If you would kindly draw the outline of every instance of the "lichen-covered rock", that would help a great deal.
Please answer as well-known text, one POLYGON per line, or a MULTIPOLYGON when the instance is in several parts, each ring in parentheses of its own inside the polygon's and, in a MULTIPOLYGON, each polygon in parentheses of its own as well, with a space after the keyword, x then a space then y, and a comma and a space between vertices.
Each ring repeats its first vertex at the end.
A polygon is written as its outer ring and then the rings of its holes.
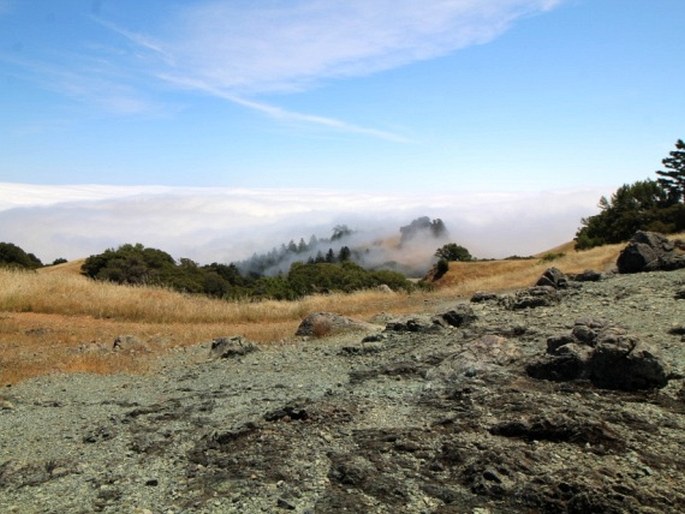
POLYGON ((470 301, 474 303, 479 303, 493 301, 497 301, 499 296, 495 293, 490 292, 478 291, 472 295, 470 301))
POLYGON ((462 349, 446 358, 437 366, 427 372, 426 379, 435 380, 439 379, 446 382, 453 382, 465 378, 478 377, 499 370, 519 359, 521 355, 517 345, 504 337, 489 334, 465 343, 462 349))
POLYGON ((506 307, 513 310, 550 306, 557 304, 560 300, 560 296, 556 288, 549 286, 537 286, 526 289, 516 292, 513 297, 508 300, 505 304, 506 307))
POLYGON ((359 321, 330 312, 316 312, 308 315, 301 322, 296 332, 296 336, 304 336, 321 337, 348 332, 355 332, 368 330, 372 327, 367 323, 359 321))
POLYGON ((229 358, 242 356, 255 351, 258 349, 256 345, 240 336, 235 336, 228 338, 217 338, 212 341, 210 351, 210 357, 218 359, 221 358, 229 358))

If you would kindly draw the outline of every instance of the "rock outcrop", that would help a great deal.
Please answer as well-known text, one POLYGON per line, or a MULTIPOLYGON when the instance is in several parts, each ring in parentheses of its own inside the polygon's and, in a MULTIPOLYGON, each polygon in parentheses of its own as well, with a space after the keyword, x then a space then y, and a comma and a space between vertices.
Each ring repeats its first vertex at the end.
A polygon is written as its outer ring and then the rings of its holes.
POLYGON ((620 328, 605 322, 592 319, 582 319, 577 321, 570 335, 553 336, 548 339, 546 355, 529 363, 526 368, 529 375, 535 378, 559 381, 587 379, 600 388, 632 391, 663 388, 668 384, 669 370, 656 349, 620 328))
POLYGON ((548 268, 538 280, 535 286, 547 286, 552 287, 556 289, 563 289, 568 287, 568 280, 567 276, 556 267, 548 268))
POLYGON ((651 271, 670 271, 685 267, 685 257, 676 250, 676 246, 661 234, 647 231, 638 231, 619 255, 617 265, 619 273, 633 273, 651 271))
POLYGON ((366 331, 374 328, 372 325, 330 312, 316 312, 308 315, 301 322, 296 332, 296 336, 304 336, 321 337, 344 333, 366 331))

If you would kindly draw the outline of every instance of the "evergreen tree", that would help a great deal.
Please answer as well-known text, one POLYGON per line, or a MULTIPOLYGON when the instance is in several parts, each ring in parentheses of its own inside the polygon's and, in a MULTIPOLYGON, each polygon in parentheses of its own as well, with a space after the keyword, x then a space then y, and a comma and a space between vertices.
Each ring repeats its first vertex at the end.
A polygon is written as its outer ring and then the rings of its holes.
POLYGON ((340 250, 338 256, 338 261, 341 262, 345 262, 350 260, 351 258, 352 253, 349 247, 345 246, 342 246, 340 250))
POLYGON ((667 170, 655 171, 659 176, 658 183, 669 193, 669 199, 674 203, 685 201, 685 143, 679 139, 675 144, 676 150, 670 152, 670 156, 662 160, 662 164, 667 170))

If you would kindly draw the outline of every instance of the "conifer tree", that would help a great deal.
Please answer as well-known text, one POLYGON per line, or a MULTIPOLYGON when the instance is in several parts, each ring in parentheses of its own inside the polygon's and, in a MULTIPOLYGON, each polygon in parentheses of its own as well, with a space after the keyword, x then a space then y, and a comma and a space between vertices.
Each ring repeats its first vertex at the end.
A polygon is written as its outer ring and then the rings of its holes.
POLYGON ((675 144, 676 150, 670 152, 669 157, 663 159, 662 163, 667 170, 661 170, 655 172, 660 178, 657 179, 658 183, 668 192, 670 200, 674 203, 685 201, 685 143, 679 139, 675 144))

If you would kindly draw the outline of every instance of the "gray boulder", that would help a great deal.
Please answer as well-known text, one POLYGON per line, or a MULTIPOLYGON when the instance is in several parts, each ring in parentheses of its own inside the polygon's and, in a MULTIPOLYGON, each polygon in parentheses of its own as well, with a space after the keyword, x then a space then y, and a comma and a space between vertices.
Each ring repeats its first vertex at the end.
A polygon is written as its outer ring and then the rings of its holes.
POLYGON ((654 232, 638 231, 633 237, 628 244, 621 252, 617 260, 617 266, 619 273, 632 273, 652 271, 669 271, 685 267, 685 257, 677 252, 675 245, 662 235, 654 232))
POLYGON ((466 304, 458 304, 455 308, 438 315, 433 318, 433 323, 445 326, 459 327, 466 326, 474 322, 477 318, 477 317, 472 308, 466 304))
POLYGON ((557 381, 565 381, 579 379, 589 380, 597 387, 608 389, 634 391, 661 388, 667 385, 669 374, 668 368, 654 348, 642 342, 619 327, 611 325, 605 322, 591 319, 582 319, 577 321, 570 334, 551 337, 547 342, 547 351, 545 355, 528 363, 526 367, 527 373, 533 378, 557 381))
POLYGON ((560 300, 560 296, 556 288, 549 286, 536 286, 531 288, 526 289, 516 292, 512 298, 507 299, 505 304, 507 308, 514 310, 556 305, 560 300))
POLYGON ((322 337, 347 332, 354 332, 365 331, 378 328, 373 325, 363 322, 354 320, 334 313, 326 312, 316 312, 308 314, 301 322, 296 332, 296 336, 303 336, 322 337))
POLYGON ((560 289, 568 287, 568 279, 565 274, 555 267, 552 267, 547 269, 537 281, 536 286, 547 286, 552 287, 556 289, 560 289))
POLYGON ((498 301, 499 297, 496 293, 479 291, 472 295, 470 301, 474 303, 480 303, 492 301, 498 301))
POLYGON ((593 384, 601 388, 623 390, 629 391, 662 388, 668 384, 668 370, 654 348, 630 335, 608 336, 604 335, 600 338, 588 364, 588 375, 593 384))

